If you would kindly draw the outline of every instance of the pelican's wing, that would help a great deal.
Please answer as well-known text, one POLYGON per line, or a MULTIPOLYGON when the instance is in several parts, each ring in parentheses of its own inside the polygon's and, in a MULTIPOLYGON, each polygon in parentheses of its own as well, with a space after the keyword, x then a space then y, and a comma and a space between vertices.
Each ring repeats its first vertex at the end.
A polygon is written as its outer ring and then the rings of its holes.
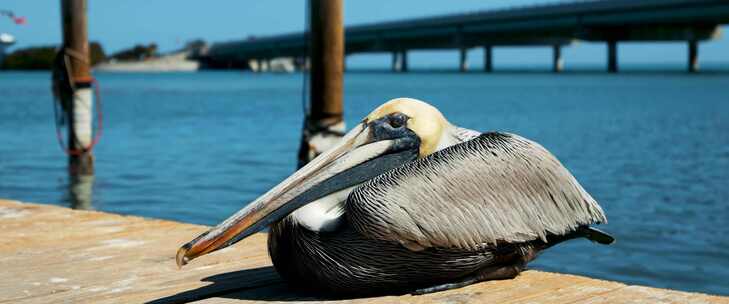
POLYGON ((481 132, 465 128, 458 127, 454 127, 454 131, 453 134, 457 142, 459 143, 474 139, 475 138, 481 135, 481 132))
POLYGON ((548 234, 563 235, 582 225, 606 222, 606 218, 601 208, 557 159, 539 144, 513 134, 485 133, 470 140, 447 148, 381 175, 356 188, 347 199, 346 214, 355 229, 368 237, 399 242, 411 249, 428 247, 473 249, 502 242, 521 242, 539 239, 546 240, 548 234))

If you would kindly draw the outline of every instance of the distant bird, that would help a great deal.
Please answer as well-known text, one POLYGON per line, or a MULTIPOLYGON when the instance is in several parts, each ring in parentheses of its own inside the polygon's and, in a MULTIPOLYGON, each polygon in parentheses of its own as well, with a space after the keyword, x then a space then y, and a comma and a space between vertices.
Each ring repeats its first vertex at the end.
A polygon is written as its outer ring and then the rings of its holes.
POLYGON ((269 226, 268 247, 274 266, 281 276, 293 286, 342 295, 366 295, 403 292, 426 293, 462 287, 479 281, 514 278, 542 250, 566 240, 583 237, 602 244, 613 243, 612 237, 587 225, 607 222, 603 210, 554 156, 537 143, 513 134, 503 133, 481 133, 451 125, 437 109, 416 99, 401 98, 389 101, 375 110, 345 136, 339 145, 321 155, 228 219, 181 247, 177 254, 177 263, 180 267, 195 258, 231 245, 269 226))

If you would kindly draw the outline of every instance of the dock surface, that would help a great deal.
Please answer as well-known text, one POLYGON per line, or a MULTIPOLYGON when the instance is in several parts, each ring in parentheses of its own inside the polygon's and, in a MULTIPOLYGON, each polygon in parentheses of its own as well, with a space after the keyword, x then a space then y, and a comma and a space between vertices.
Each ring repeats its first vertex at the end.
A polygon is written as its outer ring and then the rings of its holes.
POLYGON ((200 258, 180 270, 175 265, 175 254, 178 247, 209 227, 168 221, 90 211, 77 211, 60 207, 0 200, 0 229, 2 237, 0 244, 0 267, 3 278, 0 282, 0 303, 210 303, 297 302, 324 301, 362 303, 654 303, 729 303, 729 298, 725 297, 630 285, 578 276, 530 270, 511 280, 485 282, 454 290, 419 296, 406 295, 344 300, 326 300, 291 292, 276 273, 267 254, 266 235, 259 233, 233 246, 200 258))

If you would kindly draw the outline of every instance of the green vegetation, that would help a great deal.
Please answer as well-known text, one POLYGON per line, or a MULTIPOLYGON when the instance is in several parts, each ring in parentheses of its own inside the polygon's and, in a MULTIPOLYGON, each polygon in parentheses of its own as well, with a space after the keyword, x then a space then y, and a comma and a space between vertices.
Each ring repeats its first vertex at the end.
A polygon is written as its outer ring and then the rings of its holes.
POLYGON ((109 57, 110 60, 131 61, 139 61, 158 56, 157 50, 157 46, 154 42, 146 46, 139 44, 131 48, 120 51, 113 54, 109 57))
POLYGON ((92 66, 93 66, 106 60, 106 55, 100 43, 96 42, 92 42, 89 44, 90 50, 90 61, 92 66))
POLYGON ((56 46, 43 46, 41 47, 34 47, 19 49, 7 55, 2 64, 2 69, 7 70, 50 70, 56 50, 56 46))
MULTIPOLYGON (((0 68, 4 70, 50 70, 55 56, 57 47, 55 46, 41 46, 39 47, 32 47, 19 49, 7 55, 4 60, 0 68)), ((91 64, 94 65, 105 60, 106 58, 103 48, 98 42, 90 42, 90 54, 91 64)))

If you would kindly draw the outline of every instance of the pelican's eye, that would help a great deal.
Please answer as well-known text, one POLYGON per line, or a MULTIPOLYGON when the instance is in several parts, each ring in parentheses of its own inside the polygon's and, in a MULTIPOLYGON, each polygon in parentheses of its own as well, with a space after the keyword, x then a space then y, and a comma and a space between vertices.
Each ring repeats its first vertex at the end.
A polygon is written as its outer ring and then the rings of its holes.
POLYGON ((374 133, 374 137, 380 140, 400 138, 404 136, 409 136, 412 132, 407 128, 408 120, 411 118, 401 113, 397 112, 385 116, 370 122, 368 122, 374 133))
POLYGON ((401 113, 395 113, 390 116, 390 123, 391 127, 396 129, 402 127, 407 123, 408 117, 405 115, 401 113))

